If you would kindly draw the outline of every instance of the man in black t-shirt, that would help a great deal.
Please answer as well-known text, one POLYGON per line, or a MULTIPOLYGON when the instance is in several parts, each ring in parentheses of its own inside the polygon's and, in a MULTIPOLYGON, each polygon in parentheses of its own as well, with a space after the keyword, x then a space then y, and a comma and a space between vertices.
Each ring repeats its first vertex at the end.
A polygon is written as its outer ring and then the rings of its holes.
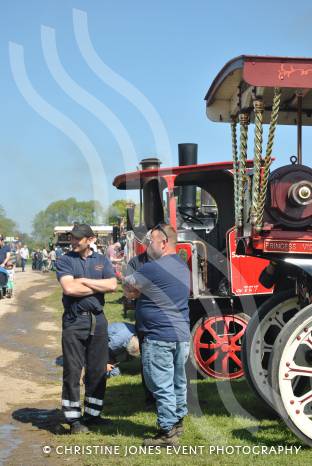
POLYGON ((64 309, 62 338, 63 360, 63 375, 62 406, 65 417, 70 426, 70 433, 79 433, 88 432, 87 425, 98 424, 102 421, 100 415, 102 409, 106 383, 106 367, 108 360, 108 347, 107 320, 103 313, 104 299, 105 292, 115 291, 117 287, 117 281, 111 264, 108 258, 93 251, 90 246, 94 240, 95 236, 90 226, 85 224, 74 225, 71 234, 72 250, 57 260, 57 277, 63 290, 63 303, 64 309), (83 366, 85 369, 85 390, 84 415, 82 419, 80 403, 80 377, 83 366))

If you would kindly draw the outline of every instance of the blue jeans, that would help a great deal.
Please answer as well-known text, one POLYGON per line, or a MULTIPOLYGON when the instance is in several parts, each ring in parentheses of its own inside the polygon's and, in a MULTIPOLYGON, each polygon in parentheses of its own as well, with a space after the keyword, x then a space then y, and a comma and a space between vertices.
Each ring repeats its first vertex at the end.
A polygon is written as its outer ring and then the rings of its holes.
POLYGON ((187 414, 187 383, 185 369, 185 364, 187 360, 190 346, 190 342, 171 342, 152 340, 145 337, 142 346, 142 354, 143 372, 146 384, 149 389, 153 394, 156 401, 158 421, 159 427, 164 431, 168 431, 182 418, 187 414))

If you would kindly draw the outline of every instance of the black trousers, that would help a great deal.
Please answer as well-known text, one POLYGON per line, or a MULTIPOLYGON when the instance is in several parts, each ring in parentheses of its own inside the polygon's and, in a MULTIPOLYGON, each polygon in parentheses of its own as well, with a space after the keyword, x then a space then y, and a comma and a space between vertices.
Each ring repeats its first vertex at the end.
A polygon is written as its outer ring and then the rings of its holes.
POLYGON ((72 323, 63 322, 62 342, 63 358, 63 377, 62 400, 62 408, 67 422, 71 423, 79 420, 81 416, 80 395, 80 380, 82 369, 85 366, 85 389, 84 414, 90 416, 99 416, 102 410, 104 397, 106 386, 106 367, 108 360, 108 342, 107 323, 106 319, 103 315, 97 316, 97 320, 94 335, 90 335, 91 325, 91 315, 79 315, 76 320, 72 323))

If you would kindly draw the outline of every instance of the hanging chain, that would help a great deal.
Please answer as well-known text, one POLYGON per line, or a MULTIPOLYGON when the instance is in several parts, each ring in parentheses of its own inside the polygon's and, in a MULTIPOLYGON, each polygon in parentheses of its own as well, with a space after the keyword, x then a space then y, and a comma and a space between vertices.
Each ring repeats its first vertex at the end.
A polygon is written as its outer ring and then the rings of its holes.
POLYGON ((234 186, 234 199, 235 221, 235 225, 238 226, 238 211, 239 199, 238 186, 238 182, 239 172, 238 174, 239 166, 237 146, 237 130, 236 132, 237 119, 233 116, 231 125, 232 145, 233 168, 234 186))
POLYGON ((255 125, 254 153, 253 181, 252 190, 252 196, 251 215, 250 220, 252 225, 255 226, 257 222, 257 214, 259 206, 259 200, 260 180, 261 174, 262 152, 263 130, 263 116, 264 106, 262 100, 255 100, 254 103, 255 125))
POLYGON ((238 221, 237 226, 242 228, 243 224, 243 216, 244 198, 244 194, 246 179, 246 172, 247 150, 248 135, 249 115, 246 113, 242 113, 239 115, 240 129, 240 156, 238 184, 238 221))
POLYGON ((257 215, 257 223, 256 227, 257 231, 261 230, 263 226, 264 209, 266 198, 268 182, 270 172, 270 168, 272 161, 272 151, 277 123, 280 105, 281 97, 281 89, 275 87, 270 122, 270 123, 266 153, 264 160, 263 174, 262 177, 260 189, 259 200, 257 215))

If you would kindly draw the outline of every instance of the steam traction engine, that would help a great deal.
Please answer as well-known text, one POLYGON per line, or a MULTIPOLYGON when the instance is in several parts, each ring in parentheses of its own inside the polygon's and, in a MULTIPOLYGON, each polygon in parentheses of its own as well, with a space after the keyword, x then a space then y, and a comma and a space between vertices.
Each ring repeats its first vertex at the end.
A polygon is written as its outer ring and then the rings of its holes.
POLYGON ((261 305, 248 324, 243 343, 243 362, 247 378, 258 395, 279 413, 293 432, 308 445, 312 446, 312 200, 312 169, 302 164, 302 125, 312 125, 312 59, 241 56, 227 63, 214 80, 206 96, 207 116, 214 121, 231 123, 233 150, 235 223, 237 234, 237 246, 236 253, 268 259, 270 264, 261 275, 260 280, 267 287, 276 286, 272 297, 261 305), (290 157, 290 164, 270 172, 274 134, 277 123, 297 126, 297 155, 290 157), (255 123, 253 173, 248 173, 247 155, 248 123, 255 123), (266 147, 263 151, 263 126, 269 124, 266 147), (239 151, 236 142, 236 125, 240 128, 239 151))
MULTIPOLYGON (((273 293, 260 284, 258 278, 261 272, 269 262, 263 259, 236 255, 236 242, 234 229, 233 162, 197 164, 197 144, 179 144, 179 166, 161 169, 159 160, 154 158, 144 159, 141 163, 141 170, 117 176, 112 184, 119 189, 135 189, 140 191, 140 223, 135 226, 133 220, 133 207, 128 209, 127 242, 127 260, 145 250, 144 237, 148 230, 163 222, 169 223, 177 229, 178 237, 177 252, 187 263, 191 272, 192 287, 190 303, 192 336, 191 359, 198 372, 205 377, 234 379, 243 376, 241 353, 241 342, 249 319, 254 310, 273 293)), ((246 160, 246 173, 249 174, 252 168, 252 162, 246 160)))

